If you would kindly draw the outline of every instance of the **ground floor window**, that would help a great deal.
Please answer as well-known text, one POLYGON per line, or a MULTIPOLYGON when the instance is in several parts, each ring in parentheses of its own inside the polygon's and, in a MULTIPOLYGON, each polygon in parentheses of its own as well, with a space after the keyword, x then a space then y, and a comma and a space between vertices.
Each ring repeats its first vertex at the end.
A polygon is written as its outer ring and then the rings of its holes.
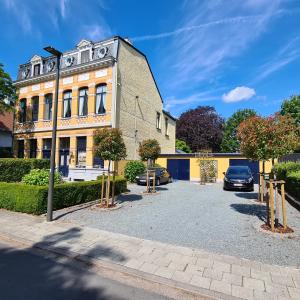
POLYGON ((37 140, 35 139, 31 139, 30 142, 30 158, 36 158, 37 154, 37 140))
POLYGON ((43 149, 42 154, 43 152, 43 158, 46 159, 50 159, 51 155, 51 151, 52 139, 50 138, 46 138, 48 139, 43 139, 43 149))
POLYGON ((86 137, 77 137, 77 167, 86 167, 86 137))
POLYGON ((18 158, 24 158, 24 140, 18 140, 18 158))
POLYGON ((93 160, 93 167, 96 168, 102 168, 103 170, 104 166, 104 161, 101 157, 97 157, 95 156, 93 160))

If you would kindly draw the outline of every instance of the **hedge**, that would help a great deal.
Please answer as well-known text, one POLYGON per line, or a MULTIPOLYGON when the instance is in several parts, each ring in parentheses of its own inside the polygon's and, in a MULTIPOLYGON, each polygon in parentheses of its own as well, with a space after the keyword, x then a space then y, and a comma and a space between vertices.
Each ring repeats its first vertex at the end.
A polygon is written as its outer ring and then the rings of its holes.
POLYGON ((26 159, 20 158, 1 158, 0 161, 0 182, 20 182, 25 174, 27 174, 33 169, 49 169, 50 167, 50 161, 47 159, 38 159, 30 158, 26 159))
POLYGON ((285 162, 283 163, 274 164, 276 165, 273 168, 273 172, 275 172, 277 176, 278 179, 282 180, 286 180, 287 174, 291 172, 298 171, 300 171, 300 162, 285 162))
POLYGON ((277 179, 283 180, 287 183, 285 184, 286 188, 286 191, 295 197, 297 197, 300 201, 300 162, 284 162, 286 163, 282 163, 276 164, 273 168, 273 172, 277 174, 277 179))
MULTIPOLYGON (((45 213, 47 210, 47 204, 48 186, 33 186, 20 183, 8 183, 0 182, 0 207, 9 210, 33 214, 37 215, 45 213)), ((55 210, 95 200, 100 198, 101 188, 101 181, 87 181, 83 182, 74 182, 55 185, 53 197, 53 209, 55 210)), ((116 177, 116 195, 127 190, 126 180, 122 177, 116 177)))
POLYGON ((296 171, 288 173, 286 180, 286 188, 289 193, 300 200, 300 171, 296 171))

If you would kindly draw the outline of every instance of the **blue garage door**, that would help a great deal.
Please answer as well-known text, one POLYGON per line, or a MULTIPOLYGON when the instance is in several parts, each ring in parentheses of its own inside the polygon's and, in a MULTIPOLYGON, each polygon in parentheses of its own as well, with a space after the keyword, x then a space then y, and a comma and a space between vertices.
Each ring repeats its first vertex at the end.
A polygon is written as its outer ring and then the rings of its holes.
POLYGON ((245 159, 230 159, 229 162, 230 166, 248 166, 250 169, 252 173, 254 178, 254 182, 257 183, 259 182, 259 174, 258 176, 259 170, 259 162, 255 161, 253 161, 245 159))
POLYGON ((167 162, 167 168, 173 178, 173 179, 182 180, 190 180, 190 160, 188 159, 168 159, 167 162))

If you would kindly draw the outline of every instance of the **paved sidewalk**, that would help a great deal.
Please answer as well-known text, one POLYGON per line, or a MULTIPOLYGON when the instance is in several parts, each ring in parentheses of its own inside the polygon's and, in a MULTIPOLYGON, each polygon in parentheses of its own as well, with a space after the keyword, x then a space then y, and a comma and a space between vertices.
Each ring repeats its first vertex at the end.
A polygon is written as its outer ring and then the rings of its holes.
POLYGON ((220 299, 234 299, 238 298, 247 299, 300 299, 300 269, 289 267, 281 267, 229 256, 215 254, 204 250, 175 246, 159 242, 136 238, 92 228, 75 226, 67 222, 57 221, 50 223, 44 222, 44 218, 9 212, 0 209, 0 236, 5 236, 15 240, 23 241, 32 247, 47 248, 66 254, 71 254, 75 257, 90 258, 97 261, 119 266, 124 269, 136 271, 142 276, 151 274, 152 278, 161 279, 166 283, 174 282, 186 290, 190 288, 204 292, 206 296, 214 297, 220 299))

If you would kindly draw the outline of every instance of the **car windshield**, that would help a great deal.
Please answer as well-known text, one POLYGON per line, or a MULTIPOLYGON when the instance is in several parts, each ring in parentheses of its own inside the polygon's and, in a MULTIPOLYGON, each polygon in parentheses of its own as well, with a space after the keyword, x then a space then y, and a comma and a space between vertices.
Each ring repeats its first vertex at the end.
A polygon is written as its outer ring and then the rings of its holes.
POLYGON ((248 168, 229 168, 227 172, 227 175, 249 175, 251 174, 248 168))

